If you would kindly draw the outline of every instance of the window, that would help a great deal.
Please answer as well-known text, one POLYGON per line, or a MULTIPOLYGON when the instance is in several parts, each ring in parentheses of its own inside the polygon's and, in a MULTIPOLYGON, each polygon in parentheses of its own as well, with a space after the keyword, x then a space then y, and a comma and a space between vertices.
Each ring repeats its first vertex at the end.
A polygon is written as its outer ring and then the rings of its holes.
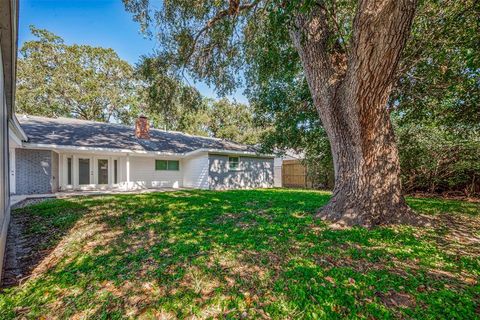
POLYGON ((156 160, 155 163, 155 170, 167 170, 167 160, 156 160))
POLYGON ((67 158, 67 183, 68 185, 72 185, 72 158, 67 158))
POLYGON ((179 161, 168 161, 167 164, 167 170, 178 171, 179 169, 179 161))
POLYGON ((229 157, 229 170, 239 170, 239 157, 229 157))
POLYGON ((114 182, 112 183, 117 184, 118 182, 118 160, 115 159, 114 162, 114 182))
POLYGON ((179 161, 177 160, 156 160, 155 163, 155 170, 162 170, 175 171, 179 171, 179 161))

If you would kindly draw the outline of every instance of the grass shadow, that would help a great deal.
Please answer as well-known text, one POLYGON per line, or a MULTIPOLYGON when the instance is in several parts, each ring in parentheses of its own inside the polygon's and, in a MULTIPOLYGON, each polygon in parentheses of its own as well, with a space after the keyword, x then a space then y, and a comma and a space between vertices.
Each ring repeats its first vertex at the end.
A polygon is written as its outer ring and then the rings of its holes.
MULTIPOLYGON (((447 238, 445 246, 437 242, 438 230, 406 227, 392 227, 369 230, 362 228, 333 230, 314 217, 315 211, 329 200, 329 192, 272 189, 216 192, 199 190, 132 195, 121 195, 70 199, 68 206, 79 206, 78 215, 62 222, 62 216, 70 210, 38 207, 28 209, 30 215, 48 217, 42 232, 50 232, 59 228, 60 250, 51 251, 44 269, 33 279, 0 295, 0 314, 1 318, 53 316, 64 318, 138 317, 153 318, 219 318, 382 318, 399 317, 416 318, 426 314, 431 317, 450 318, 454 317, 475 318, 478 301, 478 284, 474 279, 479 276, 478 254, 474 252, 459 259, 446 247, 455 241, 447 238)), ((456 215, 477 219, 466 208, 451 208, 456 215)), ((418 206, 429 209, 428 204, 416 202, 418 206)))

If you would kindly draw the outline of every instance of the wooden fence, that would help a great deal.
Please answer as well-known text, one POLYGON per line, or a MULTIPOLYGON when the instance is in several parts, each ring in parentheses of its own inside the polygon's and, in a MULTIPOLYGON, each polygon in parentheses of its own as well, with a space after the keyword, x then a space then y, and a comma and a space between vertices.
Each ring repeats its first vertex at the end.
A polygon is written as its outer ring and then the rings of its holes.
POLYGON ((312 182, 308 180, 307 169, 299 160, 284 160, 282 166, 282 186, 289 188, 312 188, 312 182))

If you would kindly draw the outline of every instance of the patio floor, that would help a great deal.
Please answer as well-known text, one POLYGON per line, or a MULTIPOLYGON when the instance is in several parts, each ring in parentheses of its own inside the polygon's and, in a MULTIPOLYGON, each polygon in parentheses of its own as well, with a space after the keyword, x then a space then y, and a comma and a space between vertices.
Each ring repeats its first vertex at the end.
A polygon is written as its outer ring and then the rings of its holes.
POLYGON ((167 192, 172 191, 185 190, 189 188, 149 188, 147 189, 139 189, 126 191, 124 190, 77 190, 65 191, 48 194, 17 195, 11 195, 10 199, 10 205, 13 207, 23 201, 29 199, 54 198, 67 198, 77 196, 99 195, 118 194, 138 194, 156 192, 167 192))

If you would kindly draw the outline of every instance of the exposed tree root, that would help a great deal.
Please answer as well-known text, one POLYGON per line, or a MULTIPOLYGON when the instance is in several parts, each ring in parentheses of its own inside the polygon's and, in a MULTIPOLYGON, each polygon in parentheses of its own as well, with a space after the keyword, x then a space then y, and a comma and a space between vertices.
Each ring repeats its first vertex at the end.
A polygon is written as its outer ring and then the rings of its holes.
POLYGON ((370 228, 379 226, 394 225, 427 226, 432 226, 434 220, 427 216, 419 214, 414 211, 403 201, 394 205, 385 205, 385 203, 375 204, 364 202, 353 201, 341 202, 332 199, 329 203, 320 209, 316 217, 325 221, 331 222, 333 227, 343 227, 360 226, 370 228))

